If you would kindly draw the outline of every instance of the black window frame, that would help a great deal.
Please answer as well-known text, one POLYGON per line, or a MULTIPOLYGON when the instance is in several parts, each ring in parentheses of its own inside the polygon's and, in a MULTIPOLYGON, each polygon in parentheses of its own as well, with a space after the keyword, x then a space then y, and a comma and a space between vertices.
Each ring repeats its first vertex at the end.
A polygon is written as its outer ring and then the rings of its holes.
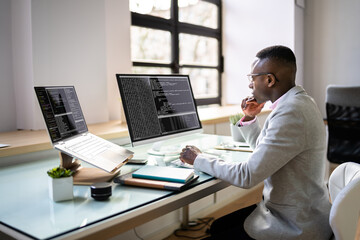
POLYGON ((172 73, 176 74, 180 72, 180 68, 214 69, 218 70, 218 96, 213 98, 206 98, 196 99, 196 103, 198 106, 203 105, 217 104, 221 105, 222 91, 222 74, 224 70, 224 59, 222 53, 222 0, 202 0, 216 5, 218 10, 218 20, 217 29, 197 25, 183 22, 179 22, 178 17, 179 13, 178 0, 171 0, 171 14, 170 19, 166 19, 159 17, 131 12, 131 21, 132 26, 150 28, 156 30, 163 30, 171 33, 171 62, 167 64, 165 63, 144 62, 134 61, 132 63, 134 67, 163 67, 170 68, 172 73), (214 38, 218 40, 218 66, 196 65, 190 65, 186 64, 180 65, 179 58, 179 33, 191 34, 192 35, 214 38))

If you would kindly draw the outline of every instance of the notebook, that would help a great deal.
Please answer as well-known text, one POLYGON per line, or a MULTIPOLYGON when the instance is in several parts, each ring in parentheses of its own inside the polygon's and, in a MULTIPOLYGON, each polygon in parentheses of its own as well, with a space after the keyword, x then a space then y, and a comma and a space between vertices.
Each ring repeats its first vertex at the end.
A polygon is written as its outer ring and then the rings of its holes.
POLYGON ((135 178, 149 179, 154 180, 167 181, 172 182, 185 183, 192 179, 194 176, 194 170, 185 168, 167 167, 159 166, 147 165, 143 167, 132 173, 132 177, 135 178))
POLYGON ((190 187, 199 177, 198 175, 193 175, 195 176, 185 183, 172 182, 166 181, 154 180, 138 178, 134 178, 132 177, 132 173, 129 173, 124 175, 120 176, 114 178, 114 183, 119 183, 123 185, 137 186, 140 187, 153 188, 166 190, 177 191, 182 191, 190 187))
POLYGON ((114 173, 133 156, 133 152, 128 150, 113 143, 88 132, 88 130, 74 86, 61 86, 59 87, 34 87, 51 141, 54 148, 68 155, 86 162, 110 173, 114 173))

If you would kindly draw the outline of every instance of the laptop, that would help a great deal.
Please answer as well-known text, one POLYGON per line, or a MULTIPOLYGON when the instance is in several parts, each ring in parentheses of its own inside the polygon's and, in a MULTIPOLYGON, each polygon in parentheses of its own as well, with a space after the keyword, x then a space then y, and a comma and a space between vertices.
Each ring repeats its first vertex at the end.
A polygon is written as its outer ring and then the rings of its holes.
POLYGON ((39 87, 34 87, 51 141, 54 148, 72 157, 82 160, 107 172, 114 173, 130 159, 132 158, 133 152, 113 143, 88 132, 88 130, 74 86, 52 86, 50 87, 43 86, 39 87))

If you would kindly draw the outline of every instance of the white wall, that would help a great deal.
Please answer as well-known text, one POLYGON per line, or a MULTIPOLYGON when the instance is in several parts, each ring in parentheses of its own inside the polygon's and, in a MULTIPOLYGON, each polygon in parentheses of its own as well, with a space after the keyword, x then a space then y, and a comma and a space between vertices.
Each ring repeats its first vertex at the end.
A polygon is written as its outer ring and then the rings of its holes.
POLYGON ((0 90, 0 131, 16 130, 16 114, 14 110, 15 108, 15 98, 13 88, 12 56, 11 29, 11 0, 1 0, 0 3, 0 81, 1 85, 0 90))
POLYGON ((110 0, 105 0, 106 34, 106 55, 107 77, 108 102, 109 120, 120 119, 125 121, 125 117, 120 109, 121 109, 120 96, 117 83, 115 79, 115 73, 131 73, 132 63, 130 53, 130 28, 131 22, 128 1, 110 0))
POLYGON ((325 118, 325 100, 326 88, 329 84, 348 85, 360 85, 360 78, 358 72, 360 61, 360 0, 318 0, 310 1, 298 0, 294 1, 280 0, 267 1, 263 0, 245 0, 241 1, 231 0, 224 0, 224 45, 225 69, 223 87, 223 103, 238 104, 242 98, 250 93, 245 75, 250 71, 250 65, 256 52, 267 46, 275 44, 283 44, 293 49, 296 55, 298 67, 296 84, 303 85, 305 89, 316 101, 325 118))
POLYGON ((325 100, 326 88, 329 84, 348 85, 360 85, 360 76, 359 74, 360 60, 360 1, 356 0, 317 0, 306 2, 305 19, 305 81, 304 86, 308 93, 313 96, 325 118, 325 100))
MULTIPOLYGON (((224 85, 224 103, 235 104, 240 103, 242 99, 250 94, 246 74, 250 73, 250 67, 257 52, 266 47, 273 45, 284 45, 295 50, 295 5, 294 1, 284 0, 244 0, 240 1, 236 0, 226 0, 223 2, 224 8, 224 54, 225 62, 224 85)), ((298 72, 302 72, 301 67, 298 72)))
POLYGON ((13 81, 14 87, 13 91, 15 95, 15 108, 13 109, 16 113, 16 127, 19 129, 28 129, 35 128, 35 122, 43 123, 40 119, 41 114, 35 104, 34 91, 33 89, 34 83, 33 55, 32 40, 31 0, 24 1, 16 0, 11 2, 11 11, 12 21, 11 25, 12 31, 12 53, 13 59, 12 63, 13 77, 13 81), (36 116, 40 116, 37 119, 36 116))
POLYGON ((0 88, 1 112, 1 126, 0 131, 9 131, 19 129, 35 129, 44 128, 44 122, 35 96, 33 87, 37 85, 74 85, 77 91, 87 123, 103 122, 115 119, 120 119, 120 109, 119 94, 115 77, 115 73, 127 73, 131 72, 130 43, 130 16, 128 1, 104 0, 22 0, 7 1, 0 2, 2 20, 0 25, 1 37, 0 47, 1 53, 0 60, 1 66, 0 77, 4 85, 0 88))
POLYGON ((304 52, 305 54, 304 43, 305 34, 304 23, 305 1, 306 0, 295 0, 295 4, 294 8, 295 12, 294 19, 295 20, 294 25, 295 29, 294 30, 294 50, 296 57, 297 65, 296 84, 299 85, 304 86, 304 52))
POLYGON ((32 26, 34 85, 74 85, 78 95, 86 119, 88 123, 95 122, 104 122, 108 120, 107 98, 106 71, 105 15, 105 6, 104 1, 90 0, 65 0, 59 1, 53 0, 33 0, 31 5, 32 9, 32 26))

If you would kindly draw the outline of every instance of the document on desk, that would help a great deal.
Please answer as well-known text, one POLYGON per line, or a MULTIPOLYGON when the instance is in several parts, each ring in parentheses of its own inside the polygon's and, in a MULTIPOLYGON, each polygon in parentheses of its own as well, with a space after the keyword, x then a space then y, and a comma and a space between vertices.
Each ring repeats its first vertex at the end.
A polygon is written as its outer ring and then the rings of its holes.
POLYGON ((221 143, 221 144, 214 147, 216 149, 221 150, 236 151, 249 152, 253 152, 253 151, 248 144, 244 143, 244 144, 233 142, 235 143, 221 143))

